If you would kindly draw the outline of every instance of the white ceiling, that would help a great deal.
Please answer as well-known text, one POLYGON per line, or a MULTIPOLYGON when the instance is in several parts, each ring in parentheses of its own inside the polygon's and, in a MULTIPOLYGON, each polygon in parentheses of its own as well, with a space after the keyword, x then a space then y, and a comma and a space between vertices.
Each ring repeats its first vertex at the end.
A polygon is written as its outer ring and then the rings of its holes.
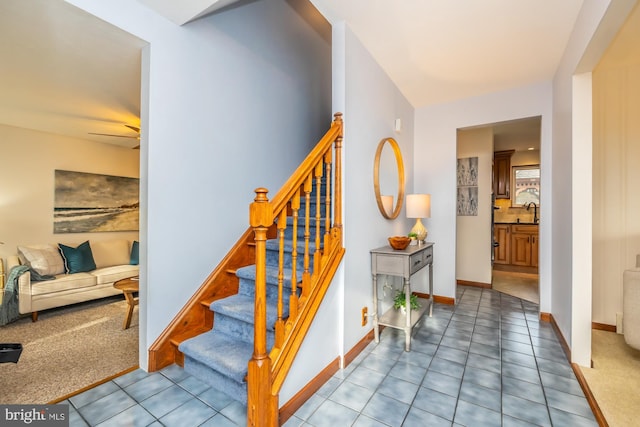
POLYGON ((139 125, 140 97, 140 52, 144 42, 60 0, 1 0, 0 5, 0 94, 0 123, 102 142, 116 142, 132 147, 138 145, 137 139, 91 136, 89 132, 109 133, 136 136, 136 133, 126 128, 124 124, 139 125))
MULTIPOLYGON (((551 79, 567 42, 583 0, 310 0, 331 22, 346 21, 415 108, 512 88, 551 79)), ((139 126, 140 96, 140 53, 144 42, 60 0, 0 0, 0 123, 132 147, 139 142, 135 139, 88 135, 91 132, 136 136, 124 124, 139 126)), ((177 23, 189 22, 237 0, 137 0, 177 23)))
POLYGON ((550 80, 556 70, 584 0, 348 0, 310 0, 331 22, 345 21, 415 108, 451 101, 550 80))

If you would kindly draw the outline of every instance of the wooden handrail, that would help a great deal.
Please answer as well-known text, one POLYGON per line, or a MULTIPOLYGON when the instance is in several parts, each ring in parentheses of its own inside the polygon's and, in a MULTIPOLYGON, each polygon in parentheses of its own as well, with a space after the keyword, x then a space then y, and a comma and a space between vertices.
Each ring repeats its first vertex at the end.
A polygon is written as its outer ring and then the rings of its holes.
POLYGON ((335 113, 335 118, 330 128, 310 153, 272 199, 273 211, 278 212, 291 200, 295 192, 300 188, 302 177, 306 177, 311 173, 318 163, 321 163, 327 153, 331 151, 332 146, 338 137, 342 138, 342 132, 343 126, 342 117, 342 113, 335 113))
POLYGON ((248 404, 247 408, 248 426, 278 426, 278 394, 300 347, 344 254, 342 243, 342 164, 341 155, 343 132, 342 114, 337 112, 329 130, 271 201, 267 197, 267 190, 263 188, 256 189, 256 196, 250 207, 250 224, 254 231, 256 275, 255 285, 254 330, 254 352, 248 364, 247 386, 248 390, 248 404), (275 326, 274 346, 267 355, 266 290, 266 230, 276 222, 279 243, 277 319, 275 326), (289 299, 289 315, 287 319, 283 319, 284 243, 287 215, 292 215, 291 291, 289 299), (304 208, 304 219, 303 241, 298 243, 298 223, 302 199, 304 208), (303 273, 299 279, 297 270, 298 248, 299 244, 302 248, 303 273), (314 218, 315 230, 311 230, 311 203, 314 190, 316 212, 314 218), (326 193, 323 200, 321 193, 323 178, 325 182, 326 193), (320 234, 323 223, 322 208, 324 206, 324 236, 320 234))

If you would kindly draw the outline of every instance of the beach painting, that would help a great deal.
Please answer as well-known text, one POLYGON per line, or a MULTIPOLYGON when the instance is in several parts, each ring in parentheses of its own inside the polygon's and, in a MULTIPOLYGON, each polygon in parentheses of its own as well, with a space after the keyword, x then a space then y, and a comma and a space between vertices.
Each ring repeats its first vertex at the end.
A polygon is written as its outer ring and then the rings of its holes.
POLYGON ((124 177, 59 170, 55 170, 54 223, 54 233, 110 232, 115 231, 139 231, 139 178, 124 177))

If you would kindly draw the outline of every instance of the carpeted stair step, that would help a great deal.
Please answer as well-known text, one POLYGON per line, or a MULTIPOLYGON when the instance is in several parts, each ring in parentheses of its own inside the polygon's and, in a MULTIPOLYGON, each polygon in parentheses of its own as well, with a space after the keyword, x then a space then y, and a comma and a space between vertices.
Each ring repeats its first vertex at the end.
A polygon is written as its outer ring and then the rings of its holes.
MULTIPOLYGON (((279 253, 279 239, 270 239, 266 241, 266 261, 267 265, 276 266, 278 265, 279 253)), ((297 266, 298 278, 302 274, 304 265, 304 240, 298 240, 296 245, 297 249, 297 266)), ((284 268, 290 269, 292 266, 292 259, 291 255, 293 248, 293 240, 284 239, 284 268)), ((313 254, 315 251, 315 238, 311 238, 309 244, 309 268, 311 272, 313 269, 313 254)))
MULTIPOLYGON (((246 295, 253 298, 255 295, 255 286, 256 270, 255 265, 252 265, 240 268, 236 271, 236 275, 239 279, 239 294, 246 295)), ((267 287, 266 291, 267 299, 272 299, 273 301, 277 301, 278 293, 278 268, 267 263, 266 270, 266 277, 267 287)), ((285 295, 288 295, 287 289, 290 294, 291 285, 291 277, 292 273, 291 269, 283 268, 283 291, 285 295)), ((297 272, 299 282, 301 279, 301 273, 297 272)))
MULTIPOLYGON (((310 217, 315 217, 318 210, 315 198, 313 195, 310 201, 309 209, 310 217)), ((301 199, 299 213, 299 217, 304 217, 306 210, 306 203, 304 199, 301 199)), ((320 215, 324 218, 326 210, 326 205, 324 202, 324 195, 321 200, 320 211, 320 215)))
POLYGON ((247 373, 247 365, 253 354, 253 344, 243 341, 214 329, 208 332, 187 340, 180 344, 179 349, 184 355, 184 367, 185 371, 211 385, 217 389, 226 393, 231 397, 246 404, 246 384, 244 380, 247 373))
MULTIPOLYGON (((250 296, 237 294, 211 303, 210 309, 214 312, 214 329, 228 335, 249 343, 253 343, 254 329, 254 298, 250 296)), ((267 348, 271 349, 273 345, 275 323, 277 319, 277 304, 275 300, 267 299, 267 348)), ((288 298, 283 298, 283 318, 288 317, 288 298)))
MULTIPOLYGON (((299 217, 297 222, 298 224, 296 231, 299 240, 304 237, 305 227, 305 217, 299 217)), ((285 239, 292 240, 293 232, 293 225, 294 221, 293 217, 287 217, 287 227, 285 230, 285 239)), ((309 220, 309 230, 312 240, 315 239, 316 227, 316 218, 312 216, 309 220)), ((325 220, 323 217, 320 222, 320 233, 322 239, 325 232, 325 220)))

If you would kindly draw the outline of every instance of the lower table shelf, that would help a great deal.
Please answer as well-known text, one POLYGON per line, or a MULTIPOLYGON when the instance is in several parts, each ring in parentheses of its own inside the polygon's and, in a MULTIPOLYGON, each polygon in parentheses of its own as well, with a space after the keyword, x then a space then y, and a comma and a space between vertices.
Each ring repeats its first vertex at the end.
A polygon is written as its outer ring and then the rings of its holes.
MULTIPOLYGON (((406 314, 400 309, 396 309, 392 307, 383 314, 378 320, 377 324, 400 329, 404 329, 406 326, 406 314)), ((410 327, 413 328, 417 322, 421 319, 424 314, 430 307, 432 301, 429 299, 418 298, 419 308, 411 311, 411 320, 410 327)))

